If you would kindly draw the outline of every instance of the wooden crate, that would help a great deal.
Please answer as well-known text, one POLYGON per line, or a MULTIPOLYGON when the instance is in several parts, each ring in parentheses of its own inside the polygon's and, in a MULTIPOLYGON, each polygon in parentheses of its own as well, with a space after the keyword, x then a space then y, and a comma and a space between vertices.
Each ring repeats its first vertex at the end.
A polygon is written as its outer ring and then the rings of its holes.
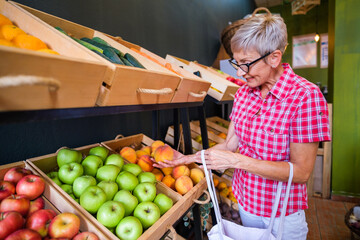
POLYGON ((104 79, 97 102, 99 106, 129 105, 144 104, 170 103, 180 82, 180 77, 167 69, 157 65, 156 63, 131 50, 100 32, 34 9, 23 5, 18 4, 24 9, 38 18, 41 23, 49 28, 58 35, 62 35, 61 37, 66 39, 73 44, 82 49, 102 63, 108 66, 111 73, 108 77, 104 79), (146 69, 126 66, 112 63, 99 56, 95 53, 89 50, 58 31, 54 27, 56 26, 60 27, 66 32, 77 38, 88 37, 86 38, 100 37, 114 47, 124 53, 129 53, 137 59, 146 69))
MULTIPOLYGON (((323 142, 322 145, 318 150, 315 164, 314 169, 307 183, 308 193, 309 196, 319 197, 329 199, 331 194, 331 177, 332 155, 332 142, 330 141, 328 142, 323 142)), ((332 136, 332 104, 328 104, 329 113, 330 131, 332 136)))
POLYGON ((226 120, 216 116, 214 116, 206 119, 206 123, 208 127, 215 129, 218 131, 222 132, 227 134, 228 132, 228 128, 230 124, 230 122, 226 120), (224 125, 224 126, 219 125, 218 123, 220 123, 224 125), (227 127, 224 127, 225 126, 227 127))
MULTIPOLYGON (((187 193, 183 196, 173 190, 169 188, 163 183, 157 183, 157 186, 162 186, 167 194, 175 195, 178 200, 174 206, 164 215, 150 228, 138 239, 159 239, 178 219, 182 217, 185 212, 194 204, 194 200, 198 199, 204 192, 207 187, 206 179, 204 178, 197 184, 187 193)), ((134 147, 135 149, 139 149, 143 146, 147 146, 152 144, 151 143, 155 141, 143 134, 135 135, 113 140, 102 142, 101 144, 108 147, 110 149, 115 152, 119 152, 123 147, 128 146, 134 147)), ((199 167, 194 163, 189 165, 190 168, 199 167)))
POLYGON ((214 98, 219 101, 233 100, 236 92, 239 86, 225 79, 225 77, 219 75, 209 70, 205 67, 201 65, 194 62, 189 62, 185 60, 180 60, 180 59, 170 55, 166 55, 166 60, 173 64, 175 64, 183 68, 191 73, 200 72, 201 78, 211 83, 211 86, 208 92, 208 94, 214 98))
MULTIPOLYGON (((67 201, 65 197, 58 191, 53 187, 53 184, 57 185, 51 181, 50 183, 45 177, 45 188, 44 192, 42 196, 45 201, 45 208, 54 210, 57 213, 69 212, 73 213, 79 217, 80 221, 80 231, 82 232, 87 231, 95 233, 100 239, 109 239, 108 236, 101 232, 96 225, 89 221, 87 217, 72 203, 67 201)), ((27 162, 21 161, 0 166, 0 179, 3 179, 4 175, 10 168, 17 167, 23 167, 30 170, 35 174, 41 176, 43 176, 27 162)))
MULTIPOLYGON (((181 81, 177 89, 171 102, 194 102, 203 101, 209 89, 211 84, 207 81, 203 80, 197 76, 185 70, 174 64, 172 64, 172 68, 175 72, 179 74, 181 81)), ((143 53, 154 59, 163 66, 166 64, 171 64, 170 62, 159 56, 149 51, 142 47, 126 41, 119 37, 112 37, 112 38, 128 48, 134 48, 143 53)))
POLYGON ((25 110, 63 108, 91 107, 95 106, 101 85, 108 73, 108 67, 104 64, 99 62, 84 49, 78 48, 66 39, 58 36, 59 35, 42 24, 33 16, 16 5, 6 1, 0 0, 0 13, 6 16, 17 26, 27 33, 37 37, 47 44, 49 48, 57 51, 61 56, 12 47, 0 46, 0 82, 2 87, 0 87, 0 111, 25 110), (15 85, 9 88, 9 84, 15 85))
MULTIPOLYGON (((224 202, 232 208, 236 210, 239 210, 238 204, 236 203, 235 203, 228 198, 221 195, 220 195, 218 190, 217 189, 216 193, 219 200, 219 203, 224 202)), ((229 186, 232 186, 232 180, 227 179, 229 178, 220 177, 215 174, 213 174, 213 178, 219 180, 219 182, 225 182, 229 188, 229 186)))

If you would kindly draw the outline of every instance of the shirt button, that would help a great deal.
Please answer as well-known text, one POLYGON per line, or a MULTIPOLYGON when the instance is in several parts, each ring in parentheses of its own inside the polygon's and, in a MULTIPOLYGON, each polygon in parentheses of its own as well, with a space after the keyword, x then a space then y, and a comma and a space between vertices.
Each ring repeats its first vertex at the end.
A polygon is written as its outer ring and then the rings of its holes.
POLYGON ((272 129, 271 127, 270 132, 273 133, 274 131, 273 127, 272 129))
POLYGON ((323 114, 323 112, 320 112, 319 115, 322 116, 323 114))
POLYGON ((265 105, 267 102, 268 101, 264 101, 265 105))

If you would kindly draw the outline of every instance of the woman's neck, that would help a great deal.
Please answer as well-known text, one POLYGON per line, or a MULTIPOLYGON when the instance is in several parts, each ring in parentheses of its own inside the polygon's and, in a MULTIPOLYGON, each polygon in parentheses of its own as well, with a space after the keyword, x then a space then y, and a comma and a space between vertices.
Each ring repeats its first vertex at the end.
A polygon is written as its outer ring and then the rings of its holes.
POLYGON ((284 71, 284 69, 281 64, 275 68, 271 68, 270 72, 269 73, 268 81, 262 85, 260 86, 260 90, 262 98, 264 99, 268 93, 280 78, 284 71))

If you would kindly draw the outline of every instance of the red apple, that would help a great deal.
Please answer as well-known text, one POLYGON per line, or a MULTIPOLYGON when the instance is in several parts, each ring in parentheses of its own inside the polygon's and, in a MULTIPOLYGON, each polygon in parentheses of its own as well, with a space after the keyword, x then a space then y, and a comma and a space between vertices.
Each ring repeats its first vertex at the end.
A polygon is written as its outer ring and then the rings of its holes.
POLYGON ((7 181, 12 182, 16 184, 20 179, 27 175, 31 174, 33 173, 29 170, 21 167, 15 167, 10 169, 5 173, 4 177, 4 181, 7 181))
POLYGON ((15 186, 12 182, 6 181, 0 181, 0 201, 9 196, 13 194, 15 194, 15 186))
POLYGON ((99 239, 96 234, 95 234, 91 232, 83 232, 78 234, 71 240, 99 240, 99 239))
POLYGON ((40 234, 33 230, 29 229, 20 229, 6 237, 5 240, 42 240, 42 238, 40 235, 40 234))
POLYGON ((26 216, 29 210, 30 206, 30 201, 26 196, 22 195, 12 195, 2 200, 0 207, 0 212, 4 212, 13 211, 19 212, 22 216, 26 216))
POLYGON ((48 232, 50 237, 55 238, 67 238, 71 239, 72 238, 79 232, 80 226, 80 219, 75 214, 67 212, 58 215, 54 217, 49 226, 49 228, 48 232))
POLYGON ((29 210, 28 215, 29 216, 33 213, 37 211, 37 210, 44 209, 45 205, 45 202, 43 198, 41 197, 39 197, 32 201, 30 201, 30 206, 29 210))
POLYGON ((25 222, 25 221, 21 214, 17 212, 5 212, 7 213, 2 212, 1 214, 0 212, 0 239, 4 239, 4 238, 17 230, 22 228, 25 222))
POLYGON ((48 233, 48 228, 51 221, 56 215, 56 212, 50 209, 40 209, 32 214, 31 216, 27 218, 25 227, 36 231, 43 237, 45 237, 48 233))
POLYGON ((45 188, 45 182, 41 177, 34 175, 26 175, 17 183, 16 188, 16 193, 18 194, 27 196, 30 200, 33 200, 38 197, 42 194, 45 188))

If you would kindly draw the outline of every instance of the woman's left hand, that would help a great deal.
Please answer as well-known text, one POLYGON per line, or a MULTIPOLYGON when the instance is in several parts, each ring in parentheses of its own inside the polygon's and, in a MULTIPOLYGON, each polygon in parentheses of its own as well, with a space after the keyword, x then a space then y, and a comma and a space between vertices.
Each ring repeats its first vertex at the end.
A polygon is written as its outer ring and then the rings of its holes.
MULTIPOLYGON (((236 168, 236 165, 239 161, 238 154, 236 154, 230 151, 221 150, 213 149, 207 149, 209 150, 205 150, 204 154, 207 168, 210 169, 218 170, 222 170, 230 168, 236 168)), ((202 163, 201 158, 201 151, 200 151, 196 153, 194 157, 197 163, 202 163)))

